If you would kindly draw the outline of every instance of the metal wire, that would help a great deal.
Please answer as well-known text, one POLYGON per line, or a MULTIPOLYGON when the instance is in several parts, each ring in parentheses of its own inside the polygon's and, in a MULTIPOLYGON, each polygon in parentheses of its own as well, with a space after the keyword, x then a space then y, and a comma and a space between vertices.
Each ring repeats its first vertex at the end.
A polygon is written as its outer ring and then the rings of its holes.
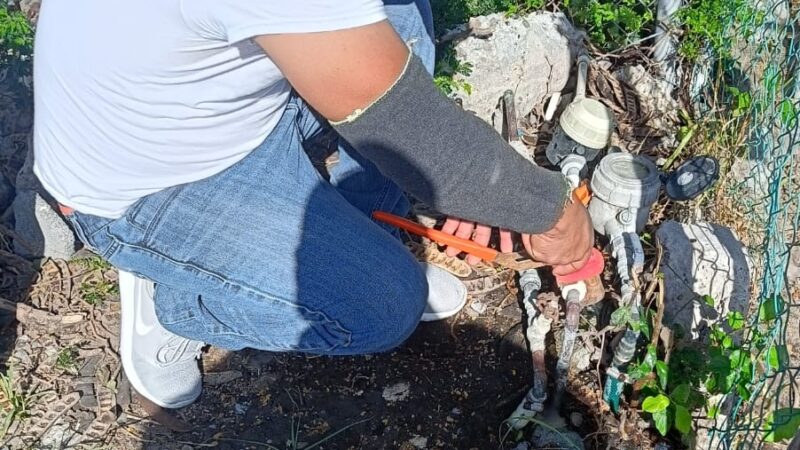
MULTIPOLYGON (((757 304, 749 316, 742 347, 750 352, 754 361, 749 399, 733 391, 719 401, 720 414, 710 431, 709 449, 764 449, 769 429, 769 421, 775 411, 798 407, 797 394, 800 362, 792 358, 781 358, 778 368, 768 362, 772 349, 787 349, 787 333, 791 317, 798 317, 800 299, 786 280, 791 248, 800 245, 800 164, 797 153, 800 148, 800 128, 797 123, 800 110, 800 19, 797 2, 782 0, 746 0, 737 5, 726 20, 727 48, 707 49, 709 58, 703 58, 692 72, 707 77, 703 92, 693 92, 698 103, 703 103, 711 91, 721 91, 707 75, 715 72, 725 85, 747 91, 751 99, 749 113, 740 119, 747 132, 747 158, 750 170, 732 195, 753 225, 749 253, 753 259, 754 277, 753 303, 757 304), (773 321, 759 320, 761 306, 779 312, 773 321)), ((695 110, 708 111, 708 105, 702 105, 695 110)), ((792 326, 799 326, 796 318, 792 326)))

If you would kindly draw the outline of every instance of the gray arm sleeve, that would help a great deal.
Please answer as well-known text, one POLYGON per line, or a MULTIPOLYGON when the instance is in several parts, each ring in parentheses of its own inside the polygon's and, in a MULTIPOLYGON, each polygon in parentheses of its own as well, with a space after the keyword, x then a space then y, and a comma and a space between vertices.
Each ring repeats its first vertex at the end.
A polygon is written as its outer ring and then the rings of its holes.
POLYGON ((416 56, 412 56, 404 72, 391 89, 363 111, 358 111, 345 121, 333 124, 338 133, 365 157, 374 162, 381 172, 417 198, 442 213, 468 220, 525 233, 540 233, 553 227, 560 217, 568 200, 566 180, 560 173, 543 169, 530 163, 515 151, 486 123, 462 109, 439 92, 423 65, 416 56))

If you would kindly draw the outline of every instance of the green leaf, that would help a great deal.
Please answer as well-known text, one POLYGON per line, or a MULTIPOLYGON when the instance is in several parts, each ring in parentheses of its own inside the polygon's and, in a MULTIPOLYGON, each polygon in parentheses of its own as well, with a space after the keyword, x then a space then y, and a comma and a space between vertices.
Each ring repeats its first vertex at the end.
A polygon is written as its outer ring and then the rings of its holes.
POLYGON ((749 401, 752 393, 751 392, 747 387, 745 383, 741 383, 736 387, 737 393, 741 398, 744 402, 745 402, 749 401))
POLYGON ((687 406, 688 402, 691 391, 690 385, 684 383, 675 387, 670 395, 671 399, 675 404, 680 405, 687 406))
POLYGON ((707 417, 712 420, 716 418, 719 412, 719 406, 715 405, 714 406, 710 406, 708 409, 707 417))
POLYGON ((746 363, 749 359, 747 354, 740 349, 736 349, 731 352, 729 356, 729 367, 732 369, 741 369, 746 363))
POLYGON ((777 442, 793 437, 800 426, 800 409, 790 408, 782 408, 776 410, 767 417, 766 422, 766 427, 769 431, 765 438, 765 442, 777 442))
POLYGON ((784 345, 775 345, 770 347, 767 358, 767 361, 770 368, 774 370, 780 370, 786 366, 786 364, 789 360, 788 348, 784 345))
POLYGON ((675 428, 683 434, 687 434, 691 432, 692 426, 692 420, 691 416, 689 412, 685 407, 680 405, 675 405, 675 428))
POLYGON ((784 312, 785 310, 784 302, 780 296, 776 296, 776 297, 764 300, 759 307, 759 321, 766 322, 774 320, 784 312))
POLYGON ((652 372, 652 368, 648 367, 643 363, 637 365, 628 371, 628 375, 635 380, 639 380, 647 375, 652 372))
POLYGON ((702 298, 703 302, 710 307, 712 307, 712 309, 715 305, 715 301, 713 297, 709 295, 704 295, 702 298))
POLYGON ((647 353, 644 359, 643 363, 652 371, 653 367, 654 367, 657 360, 657 353, 655 345, 650 344, 647 348, 647 353))
POLYGON ((660 395, 646 397, 642 404, 642 409, 646 412, 653 414, 658 412, 663 411, 670 405, 670 399, 666 396, 662 394, 658 394, 660 395))
POLYGON ((725 336, 722 341, 721 344, 724 349, 728 349, 732 347, 733 343, 732 338, 729 336, 725 336))
POLYGON ((779 107, 781 118, 782 124, 787 127, 791 126, 795 120, 797 116, 797 114, 794 108, 792 101, 788 99, 784 99, 781 103, 779 107))
POLYGON ((743 328, 745 323, 744 317, 742 313, 737 311, 732 311, 734 312, 729 313, 727 321, 732 330, 735 331, 739 330, 743 328))
POLYGON ((630 321, 631 315, 631 311, 629 307, 620 307, 611 314, 610 321, 612 326, 618 327, 626 325, 630 321))
POLYGON ((650 340, 652 331, 651 328, 650 323, 646 321, 642 321, 641 323, 640 321, 640 329, 639 331, 644 335, 647 340, 650 340))
POLYGON ((653 419, 656 427, 659 432, 662 436, 666 435, 669 429, 669 417, 667 409, 662 410, 652 414, 653 419))
POLYGON ((713 325, 711 331, 711 336, 714 341, 719 342, 723 341, 724 339, 727 335, 723 330, 716 325, 713 325))
POLYGON ((769 367, 774 370, 778 370, 780 366, 780 363, 777 348, 773 346, 769 350, 767 360, 769 367))
POLYGON ((663 361, 658 360, 655 364, 655 367, 657 375, 659 379, 662 390, 666 390, 667 386, 669 370, 667 364, 663 361))

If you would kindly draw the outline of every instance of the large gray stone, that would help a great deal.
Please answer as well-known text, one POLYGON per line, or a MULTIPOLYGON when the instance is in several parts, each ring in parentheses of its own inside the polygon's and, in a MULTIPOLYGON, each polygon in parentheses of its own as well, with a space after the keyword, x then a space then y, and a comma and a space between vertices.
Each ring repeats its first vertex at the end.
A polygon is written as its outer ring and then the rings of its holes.
POLYGON ((462 100, 465 109, 475 112, 477 116, 499 129, 503 125, 501 116, 494 117, 499 101, 507 89, 515 91, 516 109, 518 116, 522 118, 547 99, 550 95, 563 89, 569 78, 571 66, 579 48, 580 36, 563 14, 549 13, 537 13, 512 19, 499 13, 472 19, 475 27, 492 32, 487 38, 468 37, 455 45, 456 56, 460 61, 472 64, 472 73, 467 76, 457 75, 456 79, 468 82, 472 87, 471 95, 461 92, 456 95, 462 100))
POLYGON ((723 327, 727 326, 723 320, 730 312, 737 311, 746 315, 750 298, 751 270, 752 263, 745 248, 731 230, 722 226, 705 222, 690 224, 667 221, 656 231, 656 237, 663 247, 664 253, 661 269, 664 275, 665 289, 665 305, 664 324, 674 328, 678 325, 685 333, 682 340, 704 340, 711 325, 719 322, 723 327), (703 300, 706 295, 714 299, 713 307, 703 300))
POLYGON ((37 258, 46 257, 64 259, 69 259, 75 252, 78 246, 76 238, 71 228, 67 223, 39 193, 29 190, 18 192, 12 206, 14 211, 16 233, 25 241, 23 242, 14 241, 14 251, 22 256, 30 258, 37 258))
POLYGON ((48 195, 45 191, 32 171, 33 161, 33 151, 29 150, 25 163, 18 173, 16 181, 17 193, 12 205, 14 216, 14 228, 19 237, 14 243, 14 250, 17 254, 29 258, 38 258, 45 257, 63 259, 70 259, 80 244, 70 226, 53 207, 48 200, 48 195))

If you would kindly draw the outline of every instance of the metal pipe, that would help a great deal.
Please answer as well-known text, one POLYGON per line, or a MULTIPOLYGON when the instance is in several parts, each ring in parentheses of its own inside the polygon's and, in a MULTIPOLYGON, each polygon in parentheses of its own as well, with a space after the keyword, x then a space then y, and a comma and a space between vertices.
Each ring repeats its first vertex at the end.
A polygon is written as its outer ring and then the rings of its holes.
POLYGON ((551 327, 551 320, 544 316, 538 309, 537 296, 541 288, 541 280, 537 270, 529 270, 522 273, 520 280, 523 289, 525 309, 529 319, 526 334, 532 353, 533 373, 534 378, 531 393, 536 403, 543 404, 547 397, 547 375, 545 363, 545 338, 551 327))
MULTIPOLYGON (((611 239, 613 256, 617 259, 617 270, 621 285, 620 289, 622 294, 620 307, 630 307, 631 321, 638 322, 640 318, 639 310, 641 301, 640 296, 633 283, 632 274, 641 271, 644 263, 644 253, 639 240, 635 233, 629 233, 617 232, 611 239)), ((606 384, 604 388, 604 398, 611 406, 614 411, 618 409, 620 395, 624 385, 622 378, 625 367, 634 357, 640 332, 628 327, 614 350, 614 356, 611 366, 607 372, 606 384)))
POLYGON ((566 305, 566 317, 564 331, 564 336, 557 366, 556 397, 556 405, 560 407, 567 384, 569 371, 579 324, 579 320, 582 309, 582 300, 578 291, 574 290, 570 290, 567 294, 566 305))
POLYGON ((668 84, 666 95, 671 96, 672 90, 678 83, 678 61, 677 54, 678 40, 677 36, 673 31, 676 27, 676 23, 675 16, 682 4, 682 0, 659 0, 657 6, 657 26, 655 32, 655 42, 653 48, 653 58, 659 64, 663 78, 668 84))
MULTIPOLYGON (((633 284, 632 274, 642 270, 644 262, 644 253, 638 238, 634 233, 620 233, 612 237, 613 254, 617 261, 617 270, 621 285, 622 303, 619 307, 629 307, 631 311, 631 320, 635 322, 639 320, 639 309, 640 297, 633 284)), ((621 368, 632 359, 636 348, 636 344, 640 333, 628 327, 614 352, 614 366, 621 368)))
POLYGON ((586 158, 577 154, 570 154, 563 159, 560 163, 561 172, 564 174, 572 189, 576 189, 580 185, 581 175, 586 165, 586 158))
POLYGON ((552 321, 539 312, 537 301, 537 296, 541 288, 541 280, 536 270, 528 270, 521 273, 520 282, 523 293, 523 303, 528 317, 526 335, 532 353, 533 375, 532 387, 509 418, 509 424, 516 429, 520 429, 529 423, 529 419, 544 411, 544 403, 547 399, 547 375, 545 363, 545 338, 550 329, 552 321))

